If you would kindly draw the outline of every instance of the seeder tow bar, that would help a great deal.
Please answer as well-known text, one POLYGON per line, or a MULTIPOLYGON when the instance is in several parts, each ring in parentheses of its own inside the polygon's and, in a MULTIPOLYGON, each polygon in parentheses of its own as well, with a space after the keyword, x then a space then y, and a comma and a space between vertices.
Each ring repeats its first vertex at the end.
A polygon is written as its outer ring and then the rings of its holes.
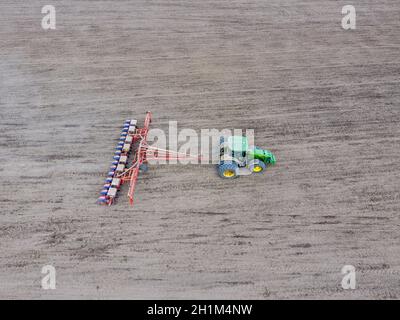
POLYGON ((151 112, 147 111, 143 128, 137 128, 137 120, 126 120, 124 124, 118 144, 114 155, 112 164, 103 188, 98 199, 98 203, 105 205, 112 205, 121 187, 124 183, 129 183, 128 197, 130 205, 134 205, 134 194, 138 176, 140 171, 147 171, 147 164, 148 160, 158 160, 201 159, 201 157, 149 146, 147 143, 147 136, 152 116, 151 112), (129 167, 128 162, 132 159, 131 164, 129 167))

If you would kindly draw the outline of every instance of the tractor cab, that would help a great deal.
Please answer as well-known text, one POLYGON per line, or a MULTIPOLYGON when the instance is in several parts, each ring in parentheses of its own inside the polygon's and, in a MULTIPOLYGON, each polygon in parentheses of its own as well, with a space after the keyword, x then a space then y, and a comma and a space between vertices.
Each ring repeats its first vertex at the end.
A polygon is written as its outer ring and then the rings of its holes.
POLYGON ((236 162, 240 166, 245 166, 247 158, 248 142, 247 138, 242 136, 230 136, 223 139, 221 139, 222 144, 221 145, 221 156, 224 156, 225 160, 231 159, 236 162))
POLYGON ((247 156, 248 144, 248 140, 246 137, 240 136, 229 136, 227 142, 229 150, 230 149, 232 157, 237 160, 245 166, 246 164, 247 156))

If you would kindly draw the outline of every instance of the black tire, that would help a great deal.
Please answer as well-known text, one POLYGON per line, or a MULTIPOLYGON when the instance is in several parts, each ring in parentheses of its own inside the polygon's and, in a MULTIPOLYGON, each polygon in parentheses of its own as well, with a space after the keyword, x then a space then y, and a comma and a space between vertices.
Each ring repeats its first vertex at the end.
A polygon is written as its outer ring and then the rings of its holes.
POLYGON ((238 177, 237 173, 238 167, 239 166, 235 163, 229 162, 230 163, 224 162, 218 166, 218 172, 219 176, 225 179, 233 179, 238 177))
POLYGON ((264 162, 258 159, 255 159, 251 161, 248 167, 249 167, 249 170, 253 173, 259 174, 264 172, 267 166, 264 162))

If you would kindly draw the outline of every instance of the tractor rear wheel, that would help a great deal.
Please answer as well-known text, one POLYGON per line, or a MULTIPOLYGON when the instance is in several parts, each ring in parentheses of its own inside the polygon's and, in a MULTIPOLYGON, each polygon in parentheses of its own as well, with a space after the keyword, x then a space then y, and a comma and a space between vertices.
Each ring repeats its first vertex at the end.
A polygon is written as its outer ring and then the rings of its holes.
POLYGON ((258 159, 253 159, 249 164, 249 168, 252 173, 262 173, 266 168, 266 164, 262 161, 258 159))
POLYGON ((237 176, 238 165, 235 163, 223 163, 218 166, 218 172, 220 176, 221 177, 227 179, 232 179, 237 177, 238 175, 237 176))

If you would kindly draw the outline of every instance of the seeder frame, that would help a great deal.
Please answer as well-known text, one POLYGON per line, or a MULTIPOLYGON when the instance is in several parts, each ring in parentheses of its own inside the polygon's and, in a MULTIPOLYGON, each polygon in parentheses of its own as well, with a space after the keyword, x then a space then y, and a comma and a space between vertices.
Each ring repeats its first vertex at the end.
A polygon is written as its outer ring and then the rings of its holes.
MULTIPOLYGON (((102 204, 112 205, 116 197, 116 190, 118 191, 122 184, 129 183, 129 187, 127 195, 129 200, 130 205, 134 206, 134 195, 138 177, 142 168, 147 165, 148 160, 188 160, 192 159, 202 160, 201 156, 188 154, 155 147, 148 145, 147 138, 152 120, 152 113, 148 111, 145 118, 143 128, 137 128, 136 124, 137 120, 127 120, 127 122, 130 126, 134 122, 135 129, 132 133, 129 129, 124 136, 130 140, 127 150, 122 149, 121 155, 126 157, 128 162, 130 155, 133 156, 132 163, 129 168, 120 173, 114 172, 116 173, 110 172, 108 180, 117 181, 116 186, 113 190, 113 194, 108 191, 111 189, 104 189, 103 190, 99 199, 98 202, 102 204)), ((109 188, 112 182, 107 186, 109 188)), ((117 154, 115 157, 120 158, 117 154)))

